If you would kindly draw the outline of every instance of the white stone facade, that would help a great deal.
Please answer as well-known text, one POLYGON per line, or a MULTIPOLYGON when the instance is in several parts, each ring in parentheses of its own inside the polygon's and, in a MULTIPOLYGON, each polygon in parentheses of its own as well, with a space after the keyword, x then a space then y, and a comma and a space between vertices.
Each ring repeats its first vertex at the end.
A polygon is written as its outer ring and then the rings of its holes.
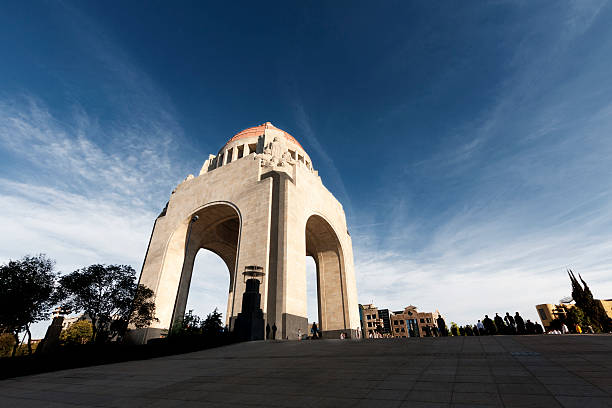
POLYGON ((249 265, 263 266, 265 274, 262 286, 262 307, 267 323, 278 327, 278 338, 297 339, 297 330, 307 334, 306 255, 312 255, 317 265, 317 279, 319 310, 319 327, 325 336, 335 337, 341 330, 351 337, 360 324, 353 264, 352 244, 342 206, 324 186, 308 155, 291 135, 267 123, 238 133, 215 156, 211 155, 196 178, 190 174, 173 192, 165 209, 156 220, 139 282, 155 291, 157 321, 148 328, 131 332, 134 341, 143 342, 159 336, 184 314, 195 255, 200 248, 206 248, 218 254, 225 262, 230 273, 226 318, 231 330, 233 320, 240 312, 244 283, 242 272, 249 265))

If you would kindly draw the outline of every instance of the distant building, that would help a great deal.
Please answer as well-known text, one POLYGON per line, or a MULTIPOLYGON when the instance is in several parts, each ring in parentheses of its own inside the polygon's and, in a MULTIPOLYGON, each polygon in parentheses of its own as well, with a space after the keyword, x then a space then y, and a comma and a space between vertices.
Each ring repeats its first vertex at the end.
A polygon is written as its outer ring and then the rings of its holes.
POLYGON ((402 311, 396 311, 391 314, 391 333, 393 337, 398 337, 402 338, 409 337, 419 337, 420 335, 418 324, 418 312, 415 306, 408 306, 402 311))
POLYGON ((391 316, 391 333, 393 337, 423 337, 433 335, 437 326, 437 322, 436 320, 439 315, 437 311, 432 313, 424 312, 419 312, 416 306, 410 305, 402 311, 393 312, 391 316))
POLYGON ((551 322, 556 319, 564 320, 568 312, 575 305, 567 303, 569 304, 561 304, 557 305, 551 304, 542 304, 536 305, 536 309, 543 326, 546 331, 550 330, 551 322))
POLYGON ((391 332, 390 313, 388 309, 379 309, 378 311, 378 315, 381 320, 382 318, 383 326, 382 324, 383 330, 383 334, 390 334, 391 332))
MULTIPOLYGON (((550 325, 553 319, 558 319, 563 321, 567 315, 568 311, 576 304, 568 303, 562 303, 557 305, 553 304, 540 304, 535 306, 539 317, 545 330, 550 330, 550 325)), ((602 300, 594 299, 602 305, 608 317, 612 319, 612 299, 602 300)))
POLYGON ((375 336, 376 329, 380 326, 384 331, 384 324, 383 319, 379 316, 379 312, 377 307, 372 304, 366 304, 364 305, 359 305, 361 322, 362 330, 364 337, 368 338, 370 335, 375 336))
POLYGON ((611 320, 612 318, 612 299, 609 299, 605 300, 599 300, 607 315, 611 320))
POLYGON ((381 327, 381 334, 385 337, 422 337, 434 335, 439 315, 438 311, 432 313, 426 312, 419 312, 416 306, 408 306, 403 310, 390 312, 388 309, 379 309, 372 304, 359 305, 361 325, 364 337, 376 336, 376 328, 381 327))
POLYGON ((62 323, 62 330, 66 330, 67 329, 73 324, 79 321, 85 320, 91 322, 91 321, 90 317, 86 314, 82 314, 78 316, 68 317, 64 318, 64 319, 62 323))

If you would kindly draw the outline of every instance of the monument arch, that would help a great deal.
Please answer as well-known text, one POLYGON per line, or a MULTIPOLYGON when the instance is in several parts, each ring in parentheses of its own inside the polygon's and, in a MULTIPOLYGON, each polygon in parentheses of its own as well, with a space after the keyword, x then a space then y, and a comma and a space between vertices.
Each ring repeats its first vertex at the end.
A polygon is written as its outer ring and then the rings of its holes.
POLYGON ((317 267, 317 278, 320 328, 325 336, 337 336, 340 331, 351 337, 359 326, 359 319, 351 240, 342 206, 324 186, 307 153, 294 137, 268 122, 236 133, 215 155, 210 155, 203 165, 198 176, 189 175, 174 190, 166 207, 156 219, 139 281, 154 291, 157 321, 146 329, 133 330, 130 334, 133 340, 141 343, 159 336, 184 315, 196 254, 201 247, 207 249, 222 257, 230 273, 226 321, 230 330, 240 311, 245 285, 241 272, 249 265, 261 266, 265 273, 260 286, 261 305, 266 323, 277 326, 279 338, 297 339, 298 331, 308 333, 305 256, 312 255, 317 267))
POLYGON ((347 299, 344 260, 341 243, 334 229, 324 217, 318 214, 313 214, 307 219, 305 228, 306 248, 306 256, 310 256, 314 259, 316 267, 318 314, 319 329, 331 335, 335 331, 343 331, 337 327, 346 327, 348 317, 346 299, 347 299))

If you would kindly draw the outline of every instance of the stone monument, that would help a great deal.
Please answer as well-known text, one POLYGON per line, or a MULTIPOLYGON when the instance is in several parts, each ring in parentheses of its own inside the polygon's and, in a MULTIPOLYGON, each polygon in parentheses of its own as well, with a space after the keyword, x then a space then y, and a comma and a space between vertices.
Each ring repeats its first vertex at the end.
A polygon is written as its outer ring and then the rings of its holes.
POLYGON ((229 281, 226 323, 233 332, 247 284, 239 275, 248 265, 261 265, 266 272, 260 285, 261 306, 265 323, 278 328, 277 338, 297 339, 298 330, 308 333, 306 281, 306 256, 312 256, 316 263, 319 322, 323 337, 337 338, 342 331, 352 336, 360 325, 353 263, 352 244, 342 206, 324 186, 308 155, 296 139, 286 132, 267 123, 238 132, 214 155, 209 156, 197 177, 190 175, 175 188, 167 204, 155 221, 139 282, 154 290, 157 321, 147 328, 132 330, 129 337, 138 344, 159 337, 184 315, 195 257, 199 249, 205 248, 219 255, 228 267, 229 281))

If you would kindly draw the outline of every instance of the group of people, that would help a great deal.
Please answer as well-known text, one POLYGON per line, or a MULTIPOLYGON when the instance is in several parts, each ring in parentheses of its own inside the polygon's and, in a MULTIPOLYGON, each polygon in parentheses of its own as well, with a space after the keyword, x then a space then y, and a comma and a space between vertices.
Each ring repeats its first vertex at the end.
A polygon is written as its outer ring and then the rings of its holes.
POLYGON ((470 336, 469 331, 473 331, 473 335, 490 335, 501 334, 512 335, 517 334, 521 335, 526 334, 540 334, 544 333, 543 327, 537 322, 532 322, 528 319, 525 321, 517 311, 513 317, 508 311, 502 319, 497 312, 492 320, 487 314, 482 321, 478 320, 477 324, 472 327, 469 325, 463 329, 466 330, 466 334, 470 336))

